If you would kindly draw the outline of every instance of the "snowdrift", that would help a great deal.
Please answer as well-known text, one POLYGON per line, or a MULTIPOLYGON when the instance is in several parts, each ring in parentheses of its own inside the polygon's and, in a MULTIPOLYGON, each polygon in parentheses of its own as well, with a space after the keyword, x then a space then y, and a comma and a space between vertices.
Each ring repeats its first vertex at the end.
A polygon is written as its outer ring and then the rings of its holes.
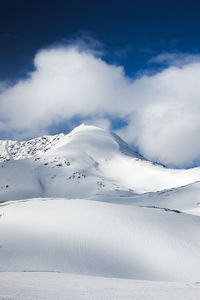
POLYGON ((35 199, 24 201, 10 202, 6 205, 0 206, 1 215, 0 226, 1 247, 0 251, 1 271, 53 271, 111 277, 131 278, 136 279, 178 281, 183 280, 196 281, 200 280, 200 268, 196 267, 200 265, 200 218, 188 214, 154 208, 134 207, 88 200, 46 199, 35 199))

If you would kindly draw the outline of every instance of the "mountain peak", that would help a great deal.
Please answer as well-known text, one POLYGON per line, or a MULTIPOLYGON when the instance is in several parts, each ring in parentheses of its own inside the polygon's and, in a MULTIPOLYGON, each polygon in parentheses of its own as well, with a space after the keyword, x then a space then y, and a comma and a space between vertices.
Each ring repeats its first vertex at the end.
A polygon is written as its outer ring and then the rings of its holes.
POLYGON ((99 194, 103 189, 107 193, 115 193, 115 190, 125 190, 129 195, 130 191, 137 193, 150 192, 182 186, 200 180, 199 170, 170 170, 154 164, 142 158, 139 154, 135 152, 116 134, 94 126, 82 124, 66 135, 62 133, 52 136, 44 136, 28 141, 21 142, 15 141, 0 141, 0 158, 1 162, 0 175, 1 181, 0 198, 5 200, 26 198, 34 196, 58 196, 62 197, 66 195, 73 198, 99 194))
POLYGON ((74 128, 71 132, 72 133, 73 133, 86 130, 100 130, 105 132, 107 131, 97 126, 93 125, 87 125, 83 123, 82 124, 74 128))
POLYGON ((42 136, 37 138, 26 141, 0 140, 0 162, 12 159, 16 160, 28 158, 38 155, 43 154, 47 152, 61 147, 62 149, 67 148, 79 149, 81 151, 86 151, 94 156, 98 155, 108 157, 112 156, 114 152, 118 150, 127 155, 134 156, 132 157, 142 158, 139 154, 135 153, 120 137, 113 133, 96 126, 90 125, 81 124, 75 128, 68 134, 61 133, 53 136, 49 135, 42 136))

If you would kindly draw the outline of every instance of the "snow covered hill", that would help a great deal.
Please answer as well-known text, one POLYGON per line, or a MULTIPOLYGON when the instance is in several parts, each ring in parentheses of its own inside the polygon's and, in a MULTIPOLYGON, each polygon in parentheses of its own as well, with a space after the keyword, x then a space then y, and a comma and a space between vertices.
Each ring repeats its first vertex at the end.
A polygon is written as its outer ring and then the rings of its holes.
POLYGON ((5 141, 0 141, 0 263, 0 271, 52 271, 95 276, 114 277, 145 280, 181 281, 200 281, 200 167, 187 170, 169 169, 146 160, 132 149, 116 135, 96 127, 80 125, 67 135, 46 136, 25 142, 5 141))
POLYGON ((200 218, 192 215, 159 209, 121 205, 90 200, 44 199, 39 198, 25 201, 10 202, 0 207, 1 216, 0 223, 0 240, 1 246, 0 251, 1 271, 53 271, 109 277, 114 277, 151 280, 182 281, 180 280, 195 281, 200 280, 200 268, 196 267, 200 265, 200 218))
POLYGON ((52 137, 48 136, 25 142, 17 143, 19 142, 4 141, 0 142, 0 156, 3 161, 0 165, 0 201, 16 200, 39 197, 53 197, 88 198, 95 197, 99 195, 129 196, 138 193, 154 192, 184 186, 200 180, 200 168, 196 168, 188 170, 178 170, 168 169, 145 160, 138 154, 129 148, 127 144, 114 134, 93 126, 86 126, 82 125, 74 129, 69 135, 60 134, 52 137))

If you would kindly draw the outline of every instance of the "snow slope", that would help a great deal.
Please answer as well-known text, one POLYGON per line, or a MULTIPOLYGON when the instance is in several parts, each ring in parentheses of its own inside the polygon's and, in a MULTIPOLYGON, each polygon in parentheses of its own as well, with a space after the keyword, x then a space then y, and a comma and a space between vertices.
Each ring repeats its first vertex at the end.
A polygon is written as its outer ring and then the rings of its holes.
POLYGON ((200 168, 196 168, 188 170, 182 170, 168 169, 160 165, 157 165, 145 160, 138 154, 129 148, 128 145, 115 135, 99 128, 92 126, 86 126, 82 125, 73 130, 70 134, 66 135, 61 134, 53 137, 44 137, 26 142, 7 142, 8 145, 13 144, 13 148, 6 146, 6 141, 0 142, 1 156, 4 160, 0 165, 0 201, 15 200, 38 197, 53 197, 90 198, 100 194, 107 195, 109 194, 118 195, 153 192, 179 187, 196 182, 200 180, 200 168), (11 157, 8 161, 6 157, 11 157))
POLYGON ((25 142, 7 141, 0 141, 0 265, 0 271, 4 272, 39 271, 52 271, 95 276, 149 280, 176 281, 200 281, 200 167, 187 170, 169 169, 157 164, 148 161, 132 150, 127 144, 114 134, 93 126, 82 126, 76 128, 68 135, 61 134, 54 136, 46 136, 25 142))
POLYGON ((0 242, 1 246, 0 251, 0 271, 53 271, 100 276, 153 280, 179 281, 183 280, 192 281, 200 281, 200 259, 200 218, 196 216, 153 208, 139 207, 88 200, 46 199, 38 199, 10 202, 0 205, 0 242))
POLYGON ((0 280, 1 284, 0 297, 1 300, 36 300, 40 299, 47 300, 59 300, 63 299, 72 300, 119 300, 123 299, 130 300, 179 300, 187 300, 191 299, 198 300, 200 299, 200 283, 174 283, 158 282, 108 278, 75 275, 71 274, 35 272, 15 273, 10 272, 8 273, 0 273, 0 280))

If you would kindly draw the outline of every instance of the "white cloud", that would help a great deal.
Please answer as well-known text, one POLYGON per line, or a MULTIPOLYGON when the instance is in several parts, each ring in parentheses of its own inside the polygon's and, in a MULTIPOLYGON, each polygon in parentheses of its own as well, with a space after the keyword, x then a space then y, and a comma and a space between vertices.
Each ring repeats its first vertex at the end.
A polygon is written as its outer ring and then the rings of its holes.
POLYGON ((79 50, 78 46, 69 45, 64 47, 56 47, 38 52, 34 59, 35 69, 26 80, 19 81, 13 86, 3 87, 0 92, 0 131, 14 136, 27 137, 48 132, 48 128, 54 123, 68 121, 72 118, 78 117, 87 123, 99 124, 106 128, 110 127, 109 115, 115 118, 119 117, 127 121, 128 125, 119 131, 122 137, 132 143, 136 143, 142 153, 150 159, 156 160, 166 164, 181 166, 190 164, 200 158, 200 141, 199 137, 200 127, 200 87, 199 83, 200 73, 200 63, 194 59, 178 66, 171 66, 152 76, 143 76, 135 80, 126 77, 123 68, 106 63, 92 51, 79 50))
POLYGON ((197 62, 197 61, 200 62, 200 56, 199 54, 181 53, 172 53, 164 52, 149 59, 148 63, 151 64, 151 63, 168 65, 172 65, 181 67, 182 66, 190 63, 197 62))

